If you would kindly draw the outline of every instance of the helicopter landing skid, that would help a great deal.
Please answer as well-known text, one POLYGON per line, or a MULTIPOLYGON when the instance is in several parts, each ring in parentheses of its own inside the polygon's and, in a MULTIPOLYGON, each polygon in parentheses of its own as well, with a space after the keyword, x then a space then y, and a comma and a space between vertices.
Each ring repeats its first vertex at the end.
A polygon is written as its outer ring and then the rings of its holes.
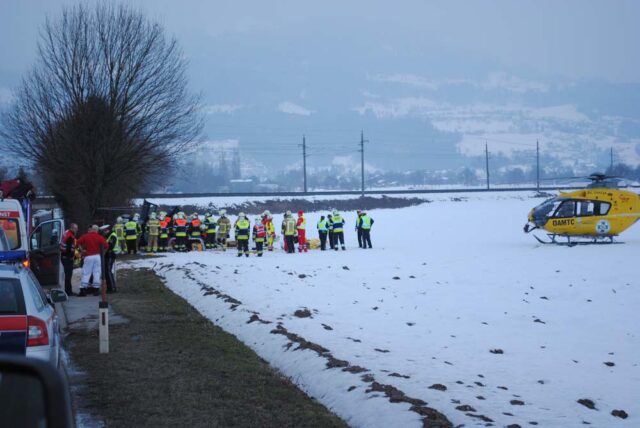
POLYGON ((540 243, 545 245, 552 244, 572 247, 578 245, 592 245, 615 244, 622 244, 623 242, 614 241, 614 236, 601 236, 603 237, 595 236, 575 236, 551 234, 547 234, 551 241, 545 241, 533 233, 534 238, 540 243), (566 239, 566 241, 558 241, 556 237, 561 237, 566 239))

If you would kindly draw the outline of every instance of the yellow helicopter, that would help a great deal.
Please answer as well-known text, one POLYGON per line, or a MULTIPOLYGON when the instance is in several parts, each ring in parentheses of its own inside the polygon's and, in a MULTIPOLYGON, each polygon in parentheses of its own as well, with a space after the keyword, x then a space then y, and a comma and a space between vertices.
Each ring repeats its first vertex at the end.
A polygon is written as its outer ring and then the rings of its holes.
POLYGON ((546 241, 533 234, 538 241, 543 244, 552 244, 565 245, 615 243, 614 238, 634 224, 640 217, 640 195, 631 191, 621 190, 615 177, 610 177, 596 172, 588 177, 592 182, 584 189, 568 192, 562 192, 557 196, 547 200, 530 211, 528 217, 528 222, 524 227, 524 232, 529 233, 537 229, 542 229, 546 231, 550 241, 546 241), (564 239, 559 242, 558 238, 564 239))

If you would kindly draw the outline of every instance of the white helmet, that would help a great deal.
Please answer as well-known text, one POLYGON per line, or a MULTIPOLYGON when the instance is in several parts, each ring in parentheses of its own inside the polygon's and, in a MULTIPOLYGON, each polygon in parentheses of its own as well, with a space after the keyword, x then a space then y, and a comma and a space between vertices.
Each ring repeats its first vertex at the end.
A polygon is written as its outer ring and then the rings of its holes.
POLYGON ((156 212, 152 212, 151 214, 150 212, 150 219, 155 220, 157 217, 156 212))
POLYGON ((290 210, 287 210, 285 214, 285 216, 290 217, 292 214, 290 210))
POLYGON ((160 211, 158 215, 159 215, 160 218, 164 219, 167 215, 168 214, 164 211, 160 211))
POLYGON ((239 218, 246 218, 245 214, 244 212, 240 212, 238 215, 239 218))
POLYGON ((221 216, 225 216, 226 214, 226 209, 222 209, 219 211, 219 215, 221 216))
POLYGON ((332 216, 336 216, 338 215, 338 211, 335 209, 334 209, 332 214, 334 215, 332 216))
POLYGON ((122 217, 120 216, 118 216, 116 220, 116 221, 118 224, 122 224, 124 221, 122 217))
POLYGON ((263 214, 265 216, 270 217, 271 215, 270 211, 269 210, 265 210, 263 214))
POLYGON ((137 212, 135 215, 134 213, 133 219, 134 221, 138 221, 140 218, 140 216, 137 212))

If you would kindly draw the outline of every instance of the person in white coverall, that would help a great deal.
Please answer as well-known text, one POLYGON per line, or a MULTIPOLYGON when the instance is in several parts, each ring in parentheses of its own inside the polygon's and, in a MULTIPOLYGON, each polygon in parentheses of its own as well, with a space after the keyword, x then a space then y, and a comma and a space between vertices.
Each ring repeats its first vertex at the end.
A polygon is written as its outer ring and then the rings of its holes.
POLYGON ((91 227, 90 231, 77 240, 78 247, 82 248, 84 252, 84 258, 83 269, 80 292, 79 296, 85 296, 89 290, 90 279, 93 274, 92 292, 95 296, 99 294, 102 270, 102 261, 101 254, 108 249, 108 243, 98 232, 99 229, 97 225, 91 227))

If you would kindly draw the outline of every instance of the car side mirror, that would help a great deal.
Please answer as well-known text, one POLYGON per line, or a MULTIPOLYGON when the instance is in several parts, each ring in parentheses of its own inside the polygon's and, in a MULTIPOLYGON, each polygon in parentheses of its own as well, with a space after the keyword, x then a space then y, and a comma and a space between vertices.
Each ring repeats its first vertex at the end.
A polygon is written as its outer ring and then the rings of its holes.
POLYGON ((0 356, 0 426, 65 428, 73 426, 68 386, 61 374, 50 363, 17 355, 4 354, 0 356))
POLYGON ((60 303, 65 302, 69 299, 65 291, 57 289, 52 289, 50 292, 50 298, 52 303, 60 303))

